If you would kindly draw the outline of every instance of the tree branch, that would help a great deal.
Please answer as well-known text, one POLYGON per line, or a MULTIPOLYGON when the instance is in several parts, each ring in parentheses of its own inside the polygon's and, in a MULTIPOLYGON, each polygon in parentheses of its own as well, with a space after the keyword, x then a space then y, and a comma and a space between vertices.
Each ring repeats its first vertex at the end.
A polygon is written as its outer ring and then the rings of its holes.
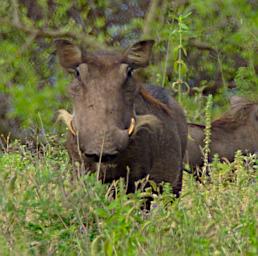
POLYGON ((217 54, 217 50, 206 43, 202 42, 199 41, 194 39, 190 39, 188 44, 190 45, 188 46, 194 47, 200 50, 206 50, 211 52, 217 54))
POLYGON ((10 26, 29 35, 35 39, 40 38, 68 38, 79 41, 79 43, 83 44, 90 47, 90 48, 97 49, 107 49, 108 47, 104 44, 98 43, 96 39, 96 38, 93 37, 88 35, 79 34, 75 32, 64 30, 58 30, 42 28, 38 29, 30 26, 26 26, 18 21, 18 19, 16 19, 12 21, 8 20, 9 19, 0 18, 0 22, 2 26, 7 25, 5 26, 10 26))
POLYGON ((152 0, 150 4, 149 5, 149 9, 146 15, 146 16, 143 29, 143 35, 141 35, 145 38, 150 36, 151 34, 151 29, 153 20, 157 17, 156 16, 159 0, 152 0))

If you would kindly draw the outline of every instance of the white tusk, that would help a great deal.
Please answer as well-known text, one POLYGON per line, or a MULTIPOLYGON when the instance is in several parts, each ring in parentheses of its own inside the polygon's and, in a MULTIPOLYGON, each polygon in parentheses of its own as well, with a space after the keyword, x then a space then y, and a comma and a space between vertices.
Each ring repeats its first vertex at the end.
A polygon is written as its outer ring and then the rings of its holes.
POLYGON ((128 134, 129 136, 132 135, 133 132, 135 128, 135 123, 136 125, 135 117, 134 119, 132 116, 130 125, 128 129, 128 134))
POLYGON ((57 112, 59 113, 58 116, 57 121, 62 120, 67 126, 70 132, 75 136, 76 134, 76 132, 74 128, 73 129, 72 121, 73 117, 70 113, 63 109, 62 109, 57 112))

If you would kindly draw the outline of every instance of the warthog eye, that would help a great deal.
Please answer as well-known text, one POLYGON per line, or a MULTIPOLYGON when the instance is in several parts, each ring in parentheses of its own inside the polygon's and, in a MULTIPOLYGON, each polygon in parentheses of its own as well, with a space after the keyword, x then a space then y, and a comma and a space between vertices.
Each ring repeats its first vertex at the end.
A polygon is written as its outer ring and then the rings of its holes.
POLYGON ((78 65, 74 70, 75 76, 79 81, 80 79, 80 71, 78 65))
POLYGON ((127 76, 130 77, 131 77, 133 72, 133 68, 129 66, 127 66, 127 76))
POLYGON ((78 65, 76 68, 72 68, 68 69, 68 72, 73 75, 75 75, 73 76, 79 80, 80 80, 80 70, 78 65))

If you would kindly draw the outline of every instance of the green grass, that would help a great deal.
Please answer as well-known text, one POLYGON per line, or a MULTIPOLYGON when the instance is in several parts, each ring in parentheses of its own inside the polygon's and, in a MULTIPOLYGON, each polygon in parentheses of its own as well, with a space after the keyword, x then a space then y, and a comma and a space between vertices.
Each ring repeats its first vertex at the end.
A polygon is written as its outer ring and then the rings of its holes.
POLYGON ((182 196, 171 204, 171 189, 166 183, 163 195, 154 197, 152 210, 148 213, 141 210, 142 200, 142 195, 140 191, 131 195, 126 195, 123 181, 118 181, 114 186, 117 196, 114 200, 109 195, 109 185, 96 181, 96 175, 86 175, 77 181, 71 182, 70 172, 71 168, 66 150, 61 146, 48 145, 40 152, 32 153, 22 146, 17 144, 0 156, 0 255, 154 255, 257 255, 257 188, 256 178, 257 164, 253 156, 245 157, 238 154, 234 163, 230 164, 220 163, 215 160, 212 165, 212 183, 204 180, 204 184, 197 184, 189 174, 185 174, 182 196))

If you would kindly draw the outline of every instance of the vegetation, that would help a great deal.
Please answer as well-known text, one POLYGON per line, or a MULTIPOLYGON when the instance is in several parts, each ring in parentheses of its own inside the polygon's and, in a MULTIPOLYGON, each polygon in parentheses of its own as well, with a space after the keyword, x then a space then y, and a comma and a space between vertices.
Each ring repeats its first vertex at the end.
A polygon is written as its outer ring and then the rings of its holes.
POLYGON ((39 0, 35 1, 29 0, 3 0, 0 9, 1 24, 0 37, 0 97, 5 99, 0 111, 0 132, 6 135, 10 132, 15 137, 23 137, 20 127, 26 128, 27 134, 31 134, 31 130, 40 136, 46 131, 56 134, 56 126, 53 126, 56 111, 60 108, 65 108, 69 107, 66 87, 69 82, 67 77, 57 64, 54 53, 54 38, 71 38, 81 44, 88 49, 105 49, 119 46, 126 47, 141 38, 153 38, 156 42, 153 57, 153 62, 146 73, 142 74, 146 80, 152 83, 156 83, 171 89, 185 108, 190 121, 201 121, 206 100, 200 95, 214 93, 214 112, 216 116, 224 110, 230 95, 235 94, 241 94, 257 101, 258 89, 257 73, 258 61, 256 57, 257 47, 257 5, 256 1, 238 0, 231 0, 223 1, 215 0, 203 1, 199 0, 189 1, 161 1, 157 0, 149 1, 111 1, 107 0, 89 1, 71 1, 61 0, 55 1, 39 0), (18 129, 8 129, 10 123, 18 129))
POLYGON ((59 108, 70 109, 67 88, 70 78, 60 68, 55 58, 54 38, 71 38, 88 49, 112 49, 118 47, 125 47, 142 38, 152 38, 156 41, 151 66, 139 75, 145 80, 166 87, 178 100, 185 109, 188 121, 206 124, 205 151, 209 153, 209 123, 226 109, 230 95, 242 95, 252 100, 258 101, 258 77, 257 41, 258 9, 257 2, 250 0, 169 1, 153 0, 116 1, 104 0, 90 1, 42 0, 1 0, 0 11, 0 175, 0 255, 257 255, 257 186, 256 175, 258 162, 254 155, 244 156, 237 152, 234 163, 220 163, 216 157, 212 163, 204 164, 211 174, 210 180, 203 177, 203 184, 197 184, 191 175, 185 174, 182 196, 171 204, 171 188, 165 183, 163 195, 154 195, 151 211, 147 213, 141 210, 143 198, 149 191, 139 191, 131 195, 126 195, 124 181, 120 180, 114 184, 101 184, 94 174, 80 177, 78 181, 71 181, 71 167, 64 145, 64 127, 56 124, 56 113, 59 108), (116 199, 112 198, 111 191, 115 191, 116 199), (8 134, 13 140, 10 144, 8 134), (18 137, 22 142, 14 141, 18 137))
POLYGON ((77 182, 71 182, 69 170, 71 168, 66 151, 61 147, 53 146, 54 142, 49 139, 50 144, 46 145, 43 152, 30 153, 25 147, 18 144, 10 145, 9 150, 0 157, 0 201, 0 224, 1 228, 0 237, 1 255, 257 255, 257 200, 255 196, 257 189, 255 174, 257 167, 254 156, 244 157, 238 152, 235 160, 232 164, 222 163, 215 160, 212 165, 211 176, 212 184, 205 180, 203 185, 197 184, 191 175, 185 175, 183 192, 180 198, 171 203, 172 196, 170 186, 166 183, 163 195, 154 196, 151 211, 147 213, 141 210, 142 198, 145 193, 138 191, 134 194, 125 195, 125 189, 123 180, 117 182, 110 187, 97 181, 95 175, 82 176, 77 182), (111 187, 115 190, 116 199, 110 197, 111 187))

